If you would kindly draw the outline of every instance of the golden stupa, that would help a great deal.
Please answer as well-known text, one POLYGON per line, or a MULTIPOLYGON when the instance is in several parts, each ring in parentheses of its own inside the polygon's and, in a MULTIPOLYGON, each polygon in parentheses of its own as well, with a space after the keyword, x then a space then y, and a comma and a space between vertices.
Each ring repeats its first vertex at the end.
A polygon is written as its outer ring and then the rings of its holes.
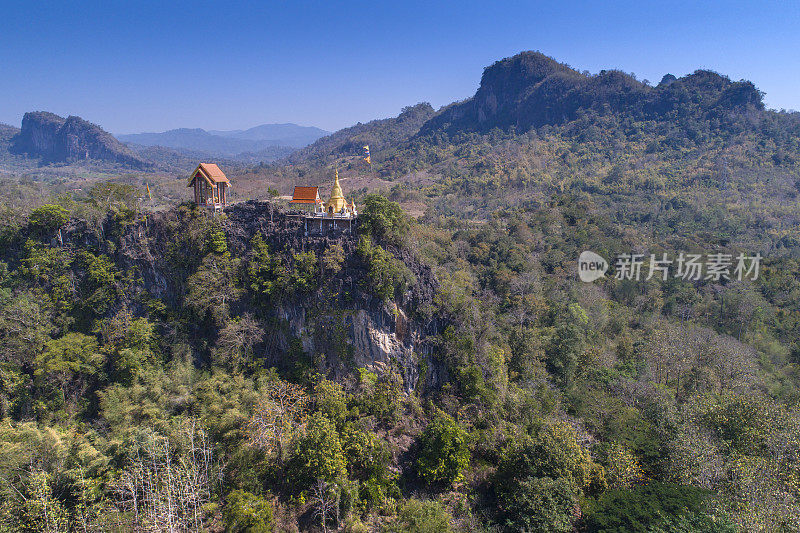
POLYGON ((338 169, 336 169, 334 185, 329 199, 324 206, 327 213, 341 213, 345 208, 349 207, 342 190, 339 180, 338 169))

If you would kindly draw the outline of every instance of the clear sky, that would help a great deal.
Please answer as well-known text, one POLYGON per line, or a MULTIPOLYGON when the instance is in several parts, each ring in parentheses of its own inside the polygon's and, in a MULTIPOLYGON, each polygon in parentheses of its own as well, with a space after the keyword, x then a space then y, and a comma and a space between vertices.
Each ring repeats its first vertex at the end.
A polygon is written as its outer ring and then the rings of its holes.
POLYGON ((48 2, 0 0, 0 121, 18 126, 24 112, 36 109, 81 116, 116 134, 177 128, 238 129, 269 122, 292 122, 334 130, 357 122, 397 115, 401 107, 426 100, 438 107, 473 95, 485 66, 523 50, 538 50, 580 70, 620 69, 656 83, 667 72, 680 76, 705 67, 737 79, 750 79, 765 93, 768 107, 800 110, 800 2, 618 2, 599 0, 588 2, 437 2, 433 1, 307 2, 294 0, 250 2, 97 1, 48 2))

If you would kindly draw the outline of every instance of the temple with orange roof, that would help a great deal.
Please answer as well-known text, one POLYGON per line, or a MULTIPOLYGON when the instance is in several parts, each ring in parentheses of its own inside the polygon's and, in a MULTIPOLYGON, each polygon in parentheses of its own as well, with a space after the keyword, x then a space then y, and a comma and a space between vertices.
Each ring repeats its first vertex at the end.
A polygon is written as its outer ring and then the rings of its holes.
POLYGON ((292 200, 289 202, 292 207, 304 210, 309 210, 315 213, 324 212, 324 203, 319 194, 319 187, 305 186, 295 186, 292 200))
POLYGON ((352 222, 358 215, 355 204, 352 200, 348 201, 344 196, 340 182, 337 168, 331 193, 327 202, 322 202, 318 187, 296 186, 290 205, 306 211, 298 216, 304 217, 306 233, 324 232, 332 229, 352 229, 352 222))
POLYGON ((192 172, 187 186, 194 188, 195 201, 197 205, 217 210, 223 209, 227 203, 228 197, 228 190, 231 186, 230 182, 223 172, 216 164, 210 163, 200 163, 196 169, 192 172))

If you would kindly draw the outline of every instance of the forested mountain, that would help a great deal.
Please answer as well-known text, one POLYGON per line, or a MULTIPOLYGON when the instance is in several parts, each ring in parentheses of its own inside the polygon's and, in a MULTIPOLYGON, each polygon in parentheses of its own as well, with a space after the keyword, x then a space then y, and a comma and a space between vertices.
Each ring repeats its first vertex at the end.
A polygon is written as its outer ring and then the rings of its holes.
POLYGON ((24 155, 17 155, 12 153, 14 139, 19 133, 20 129, 9 125, 0 123, 0 162, 7 163, 9 159, 24 159, 24 155))
POLYGON ((337 157, 352 155, 362 155, 364 145, 369 145, 371 150, 392 149, 400 142, 416 134, 424 123, 434 115, 434 110, 429 103, 421 103, 403 109, 398 117, 394 118, 376 120, 346 128, 324 137, 307 147, 292 154, 287 160, 294 163, 312 161, 318 163, 328 162, 337 157))
POLYGON ((49 112, 29 112, 24 115, 20 131, 12 140, 11 152, 38 159, 45 163, 62 162, 68 163, 80 161, 92 160, 141 169, 150 165, 98 126, 75 116, 64 118, 49 112))
POLYGON ((19 129, 9 125, 0 123, 0 140, 4 143, 4 147, 8 145, 5 143, 10 143, 12 138, 18 134, 20 130, 19 129))
MULTIPOLYGON (((761 92, 749 81, 734 82, 725 76, 711 71, 701 70, 680 78, 667 73, 656 87, 629 74, 616 70, 605 70, 595 75, 579 72, 538 52, 524 52, 489 66, 484 71, 479 89, 472 98, 449 105, 436 112, 426 103, 407 108, 397 118, 374 121, 341 130, 294 154, 290 159, 294 163, 317 161, 331 154, 342 156, 356 155, 364 144, 370 144, 373 153, 392 152, 400 148, 425 149, 431 144, 461 144, 490 133, 518 138, 523 145, 529 141, 523 134, 544 135, 558 133, 580 142, 600 141, 603 135, 601 129, 611 129, 605 133, 621 138, 650 136, 649 142, 667 142, 666 149, 679 144, 701 144, 714 134, 733 142, 738 135, 761 135, 781 148, 779 156, 798 151, 797 140, 800 135, 800 113, 775 112, 764 108, 761 92)), ((650 144, 650 152, 657 153, 662 146, 650 144)))
POLYGON ((513 129, 520 133, 547 125, 562 125, 587 115, 623 115, 633 120, 669 121, 676 126, 687 126, 689 119, 725 121, 750 112, 754 120, 764 108, 761 93, 748 81, 732 82, 726 77, 714 72, 701 70, 678 79, 668 73, 655 88, 638 80, 633 76, 617 70, 605 70, 596 75, 581 73, 538 52, 527 52, 500 61, 485 69, 478 91, 471 99, 450 106, 424 126, 420 136, 443 131, 452 134, 474 131, 486 132, 494 128, 513 129))
POLYGON ((196 150, 173 148, 157 145, 150 146, 129 143, 125 145, 143 159, 153 164, 160 170, 168 172, 174 176, 179 176, 183 177, 194 169, 200 161, 213 161, 229 170, 239 170, 246 169, 254 165, 270 163, 285 157, 294 151, 294 149, 282 146, 271 146, 255 152, 242 152, 230 157, 211 154, 201 150, 196 150))
POLYGON ((0 205, 0 452, 0 524, 10 530, 138 531, 171 528, 178 531, 709 532, 796 531, 800 520, 800 124, 797 114, 766 110, 756 86, 704 71, 650 85, 618 71, 584 74, 537 53, 527 52, 487 67, 475 97, 435 111, 428 103, 405 108, 398 117, 360 124, 332 134, 278 162, 227 172, 236 190, 278 188, 329 182, 334 166, 361 213, 353 231, 307 236, 301 222, 274 203, 242 202, 216 215, 189 205, 157 205, 131 186, 107 182, 48 198, 40 184, 9 180, 0 205), (607 272, 589 284, 578 276, 578 257, 589 250, 608 261, 607 272), (758 272, 736 276, 737 259, 760 257, 758 272), (638 277, 618 258, 640 257, 638 277), (689 275, 687 260, 699 256, 699 276, 689 275), (371 148, 372 167, 361 159, 364 144, 371 148), (413 219, 400 206, 423 206, 413 219), (373 183, 386 187, 384 195, 370 194, 373 183))

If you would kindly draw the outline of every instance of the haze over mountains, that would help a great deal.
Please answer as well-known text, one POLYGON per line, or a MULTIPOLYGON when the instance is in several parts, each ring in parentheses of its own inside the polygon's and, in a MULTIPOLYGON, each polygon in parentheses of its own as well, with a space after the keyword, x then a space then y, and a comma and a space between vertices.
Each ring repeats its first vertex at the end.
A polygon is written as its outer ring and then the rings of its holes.
POLYGON ((275 154, 287 155, 295 149, 303 147, 330 133, 315 127, 307 127, 289 123, 283 124, 265 124, 244 130, 212 130, 181 128, 158 133, 125 134, 116 136, 121 141, 146 146, 162 146, 175 149, 199 151, 220 157, 235 157, 247 153, 269 152, 275 154))
POLYGON ((282 158, 328 133, 320 128, 299 126, 294 124, 265 124, 245 130, 215 131, 182 128, 165 132, 123 135, 116 138, 101 127, 76 116, 65 118, 46 111, 26 112, 20 128, 0 123, 0 162, 6 170, 23 171, 42 168, 49 165, 90 166, 110 169, 115 167, 136 170, 162 170, 179 172, 195 164, 197 160, 215 158, 234 166, 253 165, 282 158))

